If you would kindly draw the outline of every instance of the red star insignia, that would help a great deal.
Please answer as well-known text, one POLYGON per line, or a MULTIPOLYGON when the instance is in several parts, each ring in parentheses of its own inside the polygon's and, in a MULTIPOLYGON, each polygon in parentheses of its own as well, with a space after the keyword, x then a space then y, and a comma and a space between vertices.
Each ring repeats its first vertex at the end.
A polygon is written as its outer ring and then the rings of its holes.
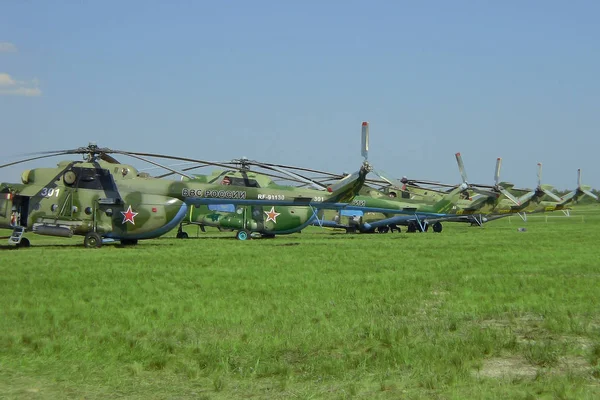
POLYGON ((134 217, 138 215, 138 213, 132 211, 131 206, 130 204, 128 208, 126 211, 121 211, 121 214, 122 212, 124 218, 122 222, 122 224, 125 224, 127 222, 131 222, 134 226, 135 224, 134 217))
POLYGON ((272 221, 275 223, 277 223, 276 219, 280 214, 281 213, 277 213, 274 209, 274 206, 273 206, 270 211, 264 211, 267 216, 266 222, 272 221))

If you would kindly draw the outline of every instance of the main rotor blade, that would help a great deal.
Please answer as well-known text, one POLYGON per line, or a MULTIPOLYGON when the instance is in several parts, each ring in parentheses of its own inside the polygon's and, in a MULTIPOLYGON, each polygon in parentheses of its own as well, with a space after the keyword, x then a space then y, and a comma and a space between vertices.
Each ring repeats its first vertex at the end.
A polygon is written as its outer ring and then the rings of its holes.
MULTIPOLYGON (((252 160, 243 160, 243 163, 250 165, 256 165, 260 164, 293 170, 301 171, 305 172, 316 173, 330 176, 333 178, 339 179, 341 175, 325 171, 315 169, 292 166, 282 164, 278 164, 263 162, 252 160)), ((233 160, 229 163, 237 165, 242 164, 242 160, 233 160)))
POLYGON ((543 187, 539 187, 542 191, 544 193, 548 196, 555 200, 555 201, 559 202, 563 201, 563 198, 560 197, 551 191, 543 187))
POLYGON ((276 171, 306 183, 319 190, 325 190, 326 186, 322 185, 322 184, 304 176, 300 175, 276 166, 263 164, 255 162, 252 163, 263 168, 276 171))
POLYGON ((596 200, 598 200, 599 199, 597 195, 596 195, 590 191, 586 189, 582 189, 582 192, 587 195, 595 199, 596 200))
POLYGON ((531 191, 518 198, 518 201, 522 204, 526 203, 528 201, 536 195, 536 191, 531 191))
POLYGON ((106 153, 102 153, 100 157, 102 160, 111 163, 116 164, 120 164, 120 162, 113 157, 109 155, 106 153))
POLYGON ((23 163, 30 161, 41 159, 70 154, 64 151, 63 152, 48 154, 43 155, 35 157, 31 157, 26 159, 19 160, 14 162, 7 163, 2 165, 0 165, 0 169, 6 167, 23 163))
POLYGON ((179 171, 173 169, 169 167, 140 156, 131 153, 126 155, 130 156, 130 157, 138 159, 156 166, 158 166, 165 169, 190 179, 193 179, 193 176, 185 174, 179 171))
POLYGON ((518 206, 522 205, 521 204, 521 203, 517 198, 504 188, 501 187, 497 189, 504 195, 504 196, 508 198, 512 201, 518 206))
POLYGON ((368 159, 369 141, 369 122, 366 121, 362 123, 361 140, 361 154, 365 161, 369 160, 368 159))
POLYGON ((581 169, 578 169, 577 172, 577 186, 578 188, 581 187, 581 169))
POLYGON ((388 177, 386 174, 380 171, 373 169, 372 172, 374 173, 383 180, 393 186, 397 188, 402 188, 404 185, 404 183, 400 181, 393 178, 388 177))
MULTIPOLYGON (((204 168, 209 166, 211 165, 194 165, 196 166, 187 167, 182 169, 181 171, 184 172, 189 171, 195 169, 204 168)), ((171 172, 156 176, 156 178, 165 178, 175 174, 175 172, 171 172)))
POLYGON ((500 170, 502 162, 502 160, 499 156, 499 158, 497 158, 495 172, 494 179, 495 185, 497 185, 499 184, 500 174, 500 170))
POLYGON ((538 167, 537 169, 538 187, 542 186, 541 185, 542 175, 542 163, 538 162, 537 167, 538 167))
POLYGON ((458 165, 459 170, 463 183, 467 183, 468 181, 467 175, 465 170, 461 154, 459 153, 461 152, 458 152, 455 154, 458 165))

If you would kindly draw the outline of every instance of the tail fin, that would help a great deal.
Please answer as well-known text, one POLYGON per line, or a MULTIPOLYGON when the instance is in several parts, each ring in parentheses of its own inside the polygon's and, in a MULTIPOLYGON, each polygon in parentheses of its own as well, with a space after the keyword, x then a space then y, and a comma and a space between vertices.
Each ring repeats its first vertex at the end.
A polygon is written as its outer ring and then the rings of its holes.
POLYGON ((338 182, 328 187, 327 189, 332 195, 327 198, 326 202, 344 203, 349 202, 356 196, 364 184, 367 174, 373 169, 368 162, 369 132, 369 123, 365 121, 366 122, 362 122, 361 133, 361 154, 364 160, 360 170, 350 175, 345 177, 338 182))
POLYGON ((338 182, 328 187, 327 190, 332 194, 327 198, 326 202, 345 203, 350 202, 358 193, 363 186, 367 175, 371 171, 371 167, 365 160, 359 171, 345 177, 338 182))
POLYGON ((572 201, 577 201, 581 197, 585 195, 589 196, 598 201, 598 196, 590 191, 591 186, 587 185, 581 185, 581 169, 578 169, 577 174, 578 174, 577 179, 577 188, 571 192, 562 197, 562 202, 559 203, 559 205, 565 205, 572 201))

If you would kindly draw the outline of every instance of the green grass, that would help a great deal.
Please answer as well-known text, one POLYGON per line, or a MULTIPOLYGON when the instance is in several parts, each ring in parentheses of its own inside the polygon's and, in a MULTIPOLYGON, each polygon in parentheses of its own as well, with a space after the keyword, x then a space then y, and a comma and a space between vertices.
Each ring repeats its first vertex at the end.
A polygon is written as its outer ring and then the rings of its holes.
POLYGON ((236 241, 231 233, 196 234, 196 228, 187 228, 193 239, 180 240, 170 237, 141 242, 137 247, 104 246, 100 249, 83 249, 81 238, 65 239, 31 236, 32 248, 16 250, 2 245, 0 259, 0 397, 21 399, 58 398, 189 398, 218 399, 241 398, 427 399, 502 398, 598 398, 600 394, 600 255, 597 247, 600 237, 600 210, 596 205, 574 210, 571 217, 530 217, 526 224, 517 217, 493 222, 481 228, 445 223, 444 233, 351 235, 315 228, 296 235, 244 242, 236 241))

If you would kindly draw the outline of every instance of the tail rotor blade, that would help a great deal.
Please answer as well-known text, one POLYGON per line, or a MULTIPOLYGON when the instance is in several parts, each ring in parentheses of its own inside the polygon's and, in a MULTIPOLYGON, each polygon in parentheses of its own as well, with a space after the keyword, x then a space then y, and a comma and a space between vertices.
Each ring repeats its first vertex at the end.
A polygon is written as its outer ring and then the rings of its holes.
POLYGON ((361 137, 362 141, 361 146, 361 153, 362 157, 366 160, 368 160, 369 140, 369 122, 366 121, 362 123, 362 132, 361 137))
POLYGON ((461 154, 459 152, 455 154, 461 176, 463 183, 467 183, 469 181, 468 180, 464 166, 461 154))

